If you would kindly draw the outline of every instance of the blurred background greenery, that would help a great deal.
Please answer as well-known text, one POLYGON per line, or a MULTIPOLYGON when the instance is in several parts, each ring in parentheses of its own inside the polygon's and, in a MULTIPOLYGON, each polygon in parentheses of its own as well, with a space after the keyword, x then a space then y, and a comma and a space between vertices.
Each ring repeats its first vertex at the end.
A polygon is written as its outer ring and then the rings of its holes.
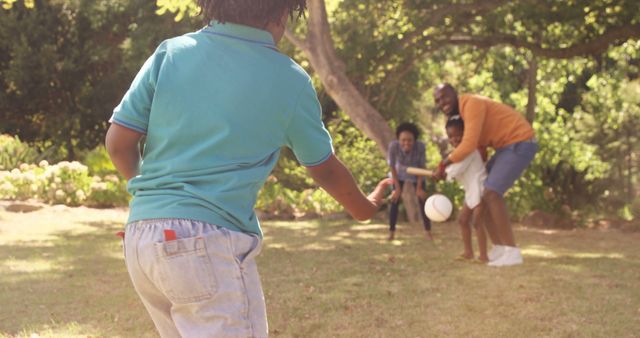
MULTIPOLYGON (((562 216, 581 226, 601 217, 631 222, 640 216, 640 146, 640 2, 633 0, 454 1, 434 0, 349 1, 326 0, 325 4, 333 43, 350 81, 392 128, 402 121, 415 121, 424 131, 420 139, 428 144, 428 166, 435 166, 447 150, 442 118, 434 109, 431 90, 438 82, 449 81, 461 91, 482 94, 516 107, 534 123, 541 149, 533 165, 507 196, 513 217, 522 217, 534 209, 562 216)), ((190 0, 24 0, 1 0, 0 19, 0 135, 0 198, 15 199, 37 198, 50 203, 101 206, 123 206, 128 202, 124 181, 116 176, 102 145, 109 117, 141 65, 161 40, 200 28, 204 24, 190 0)), ((386 163, 379 146, 352 123, 348 112, 340 108, 325 88, 304 53, 286 38, 279 48, 300 63, 313 76, 324 111, 323 118, 334 138, 336 153, 352 171, 365 192, 386 174, 386 163)), ((274 215, 324 214, 339 211, 339 206, 313 185, 290 152, 284 151, 277 167, 261 193, 256 208, 274 215)), ((431 191, 440 191, 460 202, 462 191, 449 182, 432 183, 431 191)), ((296 35, 305 35, 308 28, 303 20, 291 27, 296 35)))

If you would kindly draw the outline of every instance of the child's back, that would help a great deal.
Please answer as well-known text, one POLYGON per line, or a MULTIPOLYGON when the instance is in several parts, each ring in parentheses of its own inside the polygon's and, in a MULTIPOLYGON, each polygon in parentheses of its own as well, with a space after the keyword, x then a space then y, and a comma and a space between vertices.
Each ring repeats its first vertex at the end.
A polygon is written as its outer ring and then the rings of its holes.
POLYGON ((320 163, 332 154, 331 139, 320 121, 321 110, 309 77, 294 61, 277 51, 272 36, 265 31, 246 26, 228 23, 209 26, 197 32, 164 41, 145 64, 120 105, 116 108, 112 121, 147 134, 140 175, 130 181, 129 190, 134 194, 129 222, 151 218, 189 218, 219 225, 235 230, 261 234, 253 209, 257 192, 276 163, 282 146, 291 146, 301 164, 309 166, 320 163))
POLYGON ((321 109, 309 77, 297 64, 277 51, 274 43, 282 38, 288 16, 301 16, 307 3, 303 0, 283 2, 279 0, 242 1, 230 0, 198 0, 207 19, 215 18, 228 23, 209 26, 200 31, 165 41, 146 62, 119 106, 115 109, 106 138, 106 147, 116 168, 129 182, 129 190, 134 196, 124 236, 125 261, 132 282, 162 337, 199 336, 263 337, 268 335, 265 303, 255 259, 262 245, 261 231, 253 210, 258 191, 275 165, 282 146, 290 147, 313 179, 342 205, 356 219, 363 220, 372 217, 383 201, 385 190, 392 180, 383 180, 368 197, 361 192, 349 171, 334 155, 330 138, 321 121, 321 109), (144 156, 140 154, 139 143, 146 134, 144 156))

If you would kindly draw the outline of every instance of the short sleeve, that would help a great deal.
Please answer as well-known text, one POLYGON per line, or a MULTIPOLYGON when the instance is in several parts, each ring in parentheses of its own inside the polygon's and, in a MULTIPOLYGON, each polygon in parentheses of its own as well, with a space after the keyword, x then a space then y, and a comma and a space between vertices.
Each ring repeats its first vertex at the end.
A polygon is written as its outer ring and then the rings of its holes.
POLYGON ((155 91, 156 81, 163 61, 166 54, 164 46, 160 45, 153 55, 146 61, 134 79, 131 85, 119 105, 115 108, 112 116, 109 122, 118 124, 142 133, 146 133, 149 119, 149 115, 155 91))
POLYGON ((288 147, 292 149, 298 161, 305 166, 314 166, 320 164, 329 158, 333 153, 332 140, 321 119, 322 113, 321 107, 314 89, 309 80, 300 93, 297 102, 286 131, 286 143, 288 147))

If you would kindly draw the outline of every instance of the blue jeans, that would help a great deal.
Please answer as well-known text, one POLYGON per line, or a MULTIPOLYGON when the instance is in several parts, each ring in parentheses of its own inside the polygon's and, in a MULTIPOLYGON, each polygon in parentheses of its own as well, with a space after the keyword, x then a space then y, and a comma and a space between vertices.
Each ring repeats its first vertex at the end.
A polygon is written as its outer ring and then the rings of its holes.
POLYGON ((268 333, 265 302, 254 257, 260 252, 262 241, 258 236, 246 234, 203 222, 183 219, 151 219, 131 223, 126 226, 124 241, 125 261, 133 284, 161 336, 166 337, 267 337, 268 333), (175 233, 176 239, 167 238, 166 230, 175 233))

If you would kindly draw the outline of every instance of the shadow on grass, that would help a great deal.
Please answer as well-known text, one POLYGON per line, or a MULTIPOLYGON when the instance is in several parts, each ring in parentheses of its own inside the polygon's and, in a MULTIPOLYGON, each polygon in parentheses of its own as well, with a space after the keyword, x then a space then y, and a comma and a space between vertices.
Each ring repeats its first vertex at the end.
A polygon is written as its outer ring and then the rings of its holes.
MULTIPOLYGON (((296 267, 312 267, 321 261, 331 265, 331 261, 363 261, 393 263, 414 263, 419 262, 433 264, 438 268, 451 265, 451 259, 455 257, 456 250, 462 250, 457 227, 451 224, 441 224, 434 226, 435 242, 425 240, 423 229, 419 226, 401 225, 398 234, 399 240, 389 242, 385 239, 388 234, 387 226, 382 224, 361 224, 351 221, 337 221, 325 222, 318 220, 307 222, 267 222, 264 226, 266 248, 265 254, 276 254, 296 261, 296 267), (367 252, 366 256, 360 256, 358 252, 367 252)), ((595 267, 609 271, 622 267, 640 270, 640 252, 634 239, 621 240, 623 235, 614 233, 599 241, 597 233, 584 231, 575 233, 567 231, 550 234, 525 230, 517 235, 524 237, 520 244, 527 263, 523 266, 574 266, 574 272, 595 267)), ((349 269, 359 269, 356 267, 347 265, 349 269)))
MULTIPOLYGON (((573 328, 584 320, 592 319, 590 332, 597 336, 609 332, 605 318, 585 309, 593 308, 593 299, 600 297, 608 299, 605 309, 640 306, 638 298, 631 304, 627 299, 639 294, 632 284, 640 278, 640 257, 634 239, 625 240, 616 232, 599 239, 600 234, 592 232, 558 232, 550 234, 518 230, 525 258, 525 265, 508 268, 496 268, 452 260, 462 249, 457 226, 452 223, 434 224, 435 243, 425 240, 423 227, 403 225, 398 230, 399 241, 387 242, 388 227, 383 224, 362 225, 352 221, 334 222, 313 221, 294 223, 267 222, 264 226, 266 247, 259 260, 269 310, 272 334, 276 336, 364 336, 365 331, 372 336, 451 336, 451 331, 456 336, 527 336, 540 329, 547 336, 570 336, 578 333, 573 328), (454 318, 464 318, 483 325, 481 329, 465 320, 459 321, 454 318), (535 313, 551 316, 553 320, 541 317, 535 313), (565 316, 566 311, 580 319, 565 316), (533 314, 537 321, 528 320, 533 314)), ((618 333, 629 335, 629 324, 621 326, 618 333)), ((628 321, 634 317, 627 312, 624 317, 628 321)))
MULTIPOLYGON (((493 269, 482 265, 452 261, 461 249, 457 226, 452 223, 434 225, 435 242, 426 241, 422 226, 399 225, 396 241, 387 242, 388 228, 383 223, 361 224, 351 221, 317 221, 303 222, 264 222, 265 248, 258 258, 269 315, 271 336, 304 337, 345 336, 349 337, 432 336, 486 337, 493 336, 528 336, 535 331, 551 337, 579 336, 582 329, 589 336, 630 336, 629 326, 640 325, 634 312, 620 313, 619 308, 640 309, 640 296, 633 282, 640 279, 640 254, 636 245, 639 237, 626 237, 617 233, 561 232, 550 234, 518 229, 525 258, 525 265, 504 269, 493 269), (618 331, 611 332, 608 322, 621 321, 618 331), (592 311, 596 305, 603 311, 592 311), (470 327, 470 322, 483 324, 470 327)), ((115 222, 83 222, 92 229, 85 233, 57 232, 51 241, 25 242, 0 246, 0 332, 11 335, 56 330, 69 334, 134 337, 155 336, 153 326, 129 281, 122 257, 119 239, 114 234, 122 225, 115 222), (79 328, 69 329, 75 322, 79 328)))
POLYGON ((129 281, 121 252, 119 239, 114 235, 122 224, 113 222, 92 222, 83 224, 91 226, 95 231, 80 234, 67 231, 54 233, 54 239, 49 241, 23 242, 13 245, 4 245, 0 246, 0 290, 0 333, 15 335, 19 334, 28 336, 33 332, 38 332, 76 326, 80 333, 107 336, 128 336, 134 332, 140 332, 139 324, 149 332, 152 328, 151 323, 143 315, 144 310, 137 298, 129 281))

